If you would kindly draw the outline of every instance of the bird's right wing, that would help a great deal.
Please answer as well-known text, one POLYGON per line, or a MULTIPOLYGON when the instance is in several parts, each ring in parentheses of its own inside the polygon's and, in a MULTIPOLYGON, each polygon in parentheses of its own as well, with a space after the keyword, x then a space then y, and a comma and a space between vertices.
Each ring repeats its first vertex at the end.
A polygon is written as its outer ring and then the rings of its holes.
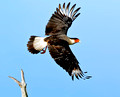
POLYGON ((88 79, 92 76, 85 76, 83 71, 81 69, 78 64, 80 63, 78 61, 70 49, 68 43, 65 41, 60 39, 56 39, 56 41, 54 40, 49 41, 48 43, 48 47, 50 54, 57 64, 62 67, 62 68, 66 70, 66 73, 67 71, 69 75, 73 77, 71 78, 74 79, 74 74, 78 80, 79 78, 79 77, 84 79, 88 79))

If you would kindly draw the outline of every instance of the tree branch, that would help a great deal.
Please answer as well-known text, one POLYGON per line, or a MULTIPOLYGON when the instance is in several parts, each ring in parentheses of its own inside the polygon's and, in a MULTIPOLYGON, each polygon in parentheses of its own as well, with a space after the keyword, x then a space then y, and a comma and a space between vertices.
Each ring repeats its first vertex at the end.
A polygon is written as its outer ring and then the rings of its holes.
POLYGON ((27 90, 26 89, 26 85, 25 81, 24 74, 23 70, 21 68, 21 82, 14 78, 15 77, 7 76, 12 79, 19 85, 21 89, 22 97, 28 97, 27 90))

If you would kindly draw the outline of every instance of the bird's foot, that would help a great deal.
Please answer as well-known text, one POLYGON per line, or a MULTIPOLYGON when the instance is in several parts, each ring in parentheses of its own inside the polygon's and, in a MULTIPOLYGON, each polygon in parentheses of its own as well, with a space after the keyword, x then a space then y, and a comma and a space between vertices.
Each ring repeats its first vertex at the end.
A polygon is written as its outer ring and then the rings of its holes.
POLYGON ((40 53, 43 54, 46 52, 47 46, 43 49, 42 49, 40 53))

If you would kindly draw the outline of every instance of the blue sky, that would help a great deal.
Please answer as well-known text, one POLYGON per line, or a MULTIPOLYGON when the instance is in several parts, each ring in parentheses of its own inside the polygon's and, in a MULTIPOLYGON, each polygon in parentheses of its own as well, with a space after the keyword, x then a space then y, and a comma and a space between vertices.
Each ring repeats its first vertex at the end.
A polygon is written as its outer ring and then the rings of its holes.
POLYGON ((81 8, 80 12, 81 14, 73 23, 70 29, 69 28, 68 36, 73 37, 78 37, 83 42, 70 46, 73 52, 77 58, 83 71, 88 71, 88 75, 92 75, 92 78, 88 80, 76 80, 72 81, 70 76, 61 68, 56 64, 49 54, 48 50, 44 55, 33 55, 27 51, 26 45, 29 38, 32 35, 44 36, 45 31, 45 27, 48 21, 52 14, 55 10, 59 3, 63 4, 64 2, 68 4, 69 0, 43 0, 45 1, 39 0, 1 0, 0 3, 0 58, 0 85, 1 97, 21 97, 21 92, 19 86, 12 80, 7 76, 12 76, 21 81, 20 71, 22 68, 25 74, 25 78, 27 83, 27 89, 29 97, 36 97, 40 96, 45 97, 71 97, 75 96, 82 97, 120 97, 119 90, 120 92, 120 69, 119 71, 120 65, 120 0, 81 0, 71 1, 71 5, 77 4, 76 8, 80 6, 81 8))

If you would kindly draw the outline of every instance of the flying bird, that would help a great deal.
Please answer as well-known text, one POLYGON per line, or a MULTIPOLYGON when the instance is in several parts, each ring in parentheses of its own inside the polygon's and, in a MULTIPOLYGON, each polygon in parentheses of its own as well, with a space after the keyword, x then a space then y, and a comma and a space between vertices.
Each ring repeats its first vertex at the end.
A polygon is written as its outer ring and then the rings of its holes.
POLYGON ((68 6, 65 6, 65 2, 62 7, 60 3, 59 6, 51 17, 47 25, 46 26, 45 33, 46 37, 32 36, 30 38, 27 45, 29 52, 33 53, 31 54, 37 54, 39 53, 44 54, 46 52, 47 46, 49 51, 49 52, 51 56, 59 66, 61 66, 72 78, 73 81, 74 79, 74 74, 78 80, 80 78, 84 79, 88 79, 92 77, 90 76, 86 76, 85 73, 87 72, 83 72, 79 66, 79 63, 75 56, 72 52, 69 46, 79 42, 81 41, 77 38, 71 38, 67 36, 67 32, 70 27, 71 27, 72 23, 80 14, 81 13, 77 13, 80 9, 80 7, 78 8, 74 11, 76 4, 73 5, 69 11, 70 2, 66 5, 68 6))

